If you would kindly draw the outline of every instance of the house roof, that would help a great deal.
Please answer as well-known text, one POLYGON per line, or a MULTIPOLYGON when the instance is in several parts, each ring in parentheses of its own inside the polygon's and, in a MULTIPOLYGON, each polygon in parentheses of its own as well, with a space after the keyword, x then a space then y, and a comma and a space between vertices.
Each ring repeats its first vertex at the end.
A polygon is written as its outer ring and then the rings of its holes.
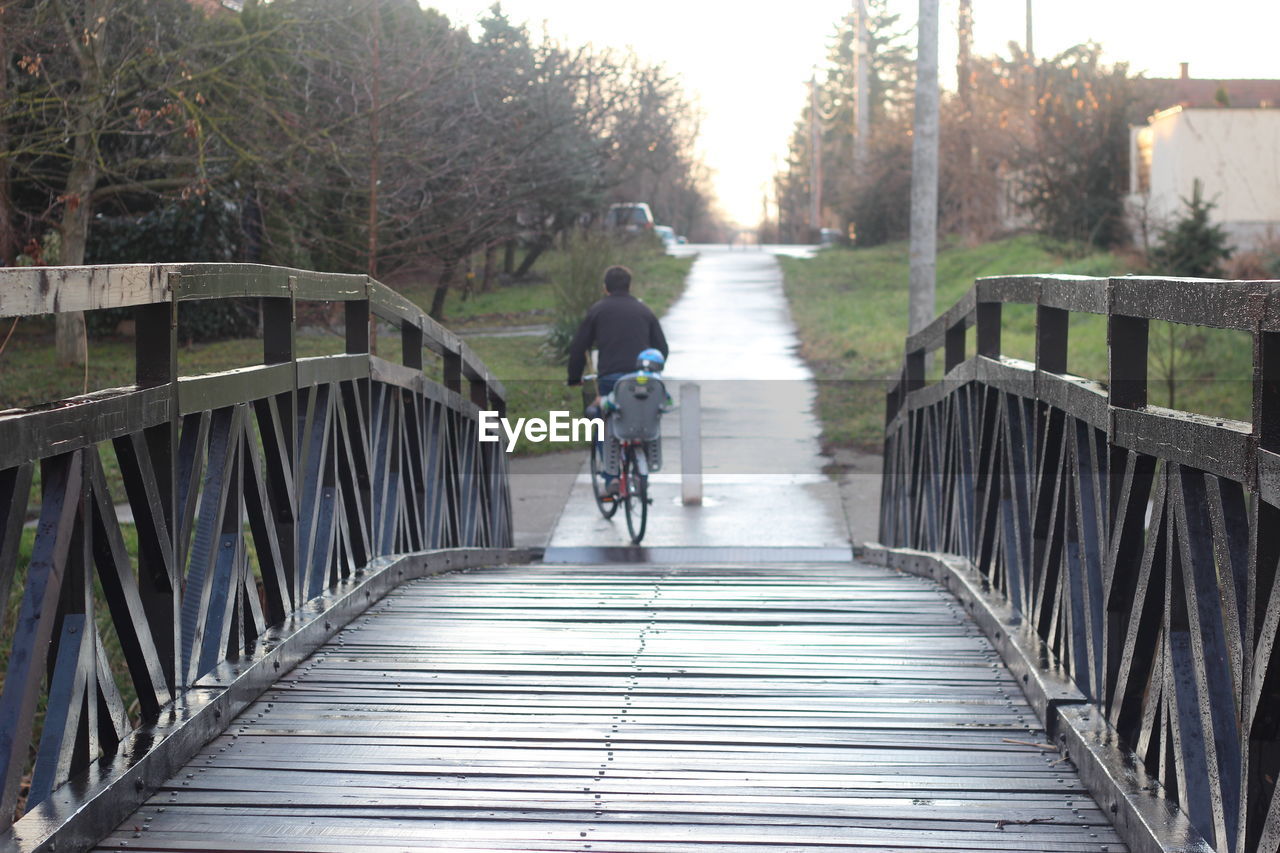
POLYGON ((1270 79, 1204 79, 1184 77, 1180 78, 1147 78, 1162 109, 1178 106, 1193 108, 1210 108, 1223 106, 1216 101, 1219 89, 1226 91, 1228 106, 1250 108, 1267 107, 1280 108, 1280 80, 1270 79))

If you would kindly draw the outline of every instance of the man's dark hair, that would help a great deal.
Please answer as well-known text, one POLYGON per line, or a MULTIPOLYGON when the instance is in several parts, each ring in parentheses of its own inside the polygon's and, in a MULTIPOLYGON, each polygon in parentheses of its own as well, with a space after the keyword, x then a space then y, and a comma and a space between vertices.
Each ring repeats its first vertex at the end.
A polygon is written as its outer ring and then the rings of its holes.
POLYGON ((623 266, 612 266, 606 270, 604 278, 604 285, 607 292, 611 294, 629 292, 632 276, 631 271, 623 266))

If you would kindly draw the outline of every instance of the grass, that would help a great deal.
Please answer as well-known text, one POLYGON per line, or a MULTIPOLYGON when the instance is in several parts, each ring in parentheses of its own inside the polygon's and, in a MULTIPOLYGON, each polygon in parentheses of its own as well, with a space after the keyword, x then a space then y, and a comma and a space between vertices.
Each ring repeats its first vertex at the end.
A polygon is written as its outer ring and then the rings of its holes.
MULTIPOLYGON (((83 367, 60 367, 55 365, 52 321, 41 318, 25 318, 18 326, 0 358, 0 409, 34 406, 94 391, 132 385, 134 378, 134 345, 132 340, 119 337, 90 340, 88 371, 83 367)), ((179 370, 182 375, 196 375, 262 363, 262 343, 257 338, 185 345, 179 353, 179 370)), ((300 356, 317 356, 342 350, 342 338, 330 333, 299 335, 296 347, 300 356)), ((101 455, 108 485, 115 499, 124 500, 125 491, 115 454, 107 451, 101 455)), ((37 466, 27 517, 34 518, 38 509, 40 472, 37 466)))
MULTIPOLYGON (((884 393, 901 370, 907 314, 908 246, 901 243, 866 249, 824 251, 812 259, 781 258, 791 310, 802 341, 802 352, 819 381, 818 408, 825 444, 876 451, 882 447, 884 393)), ((1251 341, 1245 333, 1177 327, 1154 321, 1151 328, 1149 370, 1149 402, 1219 417, 1248 420, 1250 409, 1251 341)), ((1058 273, 1101 276, 1134 273, 1134 262, 1106 252, 1076 256, 1026 235, 968 248, 951 242, 938 254, 936 310, 945 311, 967 291, 976 277, 1007 274, 1058 273)), ((1070 320, 1068 371, 1104 382, 1107 375, 1106 325, 1103 317, 1072 313, 1070 320)), ((1006 356, 1034 360, 1034 311, 1031 306, 1005 305, 1002 318, 1002 350, 1006 356)), ((967 334, 967 355, 974 354, 973 330, 967 334)), ((941 371, 935 358, 934 379, 941 371)))
MULTIPOLYGON (((540 257, 528 280, 494 287, 489 292, 469 291, 456 284, 451 288, 445 304, 444 323, 456 328, 479 327, 483 328, 551 323, 555 296, 555 282, 566 275, 570 262, 569 253, 562 249, 551 249, 540 257)), ((655 242, 618 244, 615 262, 631 267, 639 284, 636 291, 660 316, 682 289, 683 276, 690 263, 689 259, 667 256, 655 242)), ((419 279, 400 284, 396 289, 423 308, 430 306, 435 287, 434 282, 419 279)), ((473 267, 480 270, 480 262, 473 267)))
MULTIPOLYGON (((455 288, 451 290, 446 302, 445 323, 452 327, 495 327, 548 322, 554 291, 549 280, 540 279, 498 287, 488 292, 466 292, 455 288)), ((406 286, 401 292, 423 308, 430 307, 434 285, 424 283, 419 286, 406 286)))
MULTIPOLYGON (((90 340, 88 368, 55 366, 53 323, 47 318, 23 318, 0 358, 0 409, 31 406, 75 396, 85 392, 131 385, 134 380, 134 344, 132 339, 121 337, 94 338, 90 340)), ((179 370, 182 375, 195 375, 262 363, 262 342, 256 338, 183 345, 178 352, 179 370)), ((298 335, 297 354, 306 357, 342 351, 342 337, 315 328, 314 333, 298 335)))

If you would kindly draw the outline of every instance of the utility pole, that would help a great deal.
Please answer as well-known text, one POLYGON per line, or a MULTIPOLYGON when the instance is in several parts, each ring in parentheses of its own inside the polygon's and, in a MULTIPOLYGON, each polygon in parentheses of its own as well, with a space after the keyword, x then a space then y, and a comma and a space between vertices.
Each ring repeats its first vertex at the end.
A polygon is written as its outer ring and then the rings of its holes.
POLYGON ((1032 0, 1026 0, 1026 53, 1029 58, 1034 58, 1033 33, 1032 0))
POLYGON ((869 26, 865 0, 854 0, 855 19, 855 29, 853 50, 855 67, 854 146, 854 161, 857 178, 861 181, 868 159, 870 124, 870 49, 869 26))
POLYGON ((761 194, 761 217, 759 231, 760 236, 758 242, 762 244, 766 242, 781 242, 775 239, 771 241, 767 240, 769 233, 770 224, 769 215, 769 202, 767 188, 762 185, 761 194))
MULTIPOLYGON (((367 273, 369 278, 376 279, 378 274, 378 193, 381 165, 380 150, 381 140, 379 116, 382 110, 381 85, 381 45, 382 25, 379 0, 375 0, 371 5, 371 45, 372 97, 369 126, 371 155, 370 160, 368 218, 367 273)), ((369 311, 369 353, 377 354, 377 317, 369 311)))
MULTIPOLYGON (((971 64, 973 29, 972 0, 960 0, 958 14, 957 94, 961 105, 961 114, 955 130, 959 143, 958 147, 968 165, 967 173, 972 176, 978 174, 978 157, 972 139, 973 110, 971 77, 972 73, 971 64)), ((964 238, 971 239, 974 235, 972 185, 967 182, 961 189, 959 201, 959 225, 964 238)))
POLYGON ((821 228, 823 171, 821 137, 821 121, 819 113, 819 99, 815 73, 809 82, 811 99, 809 114, 810 144, 810 227, 816 231, 821 228))
POLYGON ((910 228, 909 332, 914 333, 932 322, 935 308, 939 117, 938 54, 938 0, 919 0, 917 72, 915 93, 910 228))
POLYGON ((960 0, 958 12, 957 92, 966 119, 972 108, 971 62, 973 33, 973 19, 972 0, 960 0))

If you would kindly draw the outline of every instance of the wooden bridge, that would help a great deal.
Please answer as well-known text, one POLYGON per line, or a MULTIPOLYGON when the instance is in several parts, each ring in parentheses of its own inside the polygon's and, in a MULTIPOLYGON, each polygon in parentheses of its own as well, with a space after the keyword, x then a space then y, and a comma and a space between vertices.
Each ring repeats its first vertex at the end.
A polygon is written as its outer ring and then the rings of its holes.
POLYGON ((513 549, 505 455, 474 438, 478 410, 504 408, 504 389, 459 339, 370 279, 253 266, 188 265, 0 271, 0 317, 131 306, 137 321, 136 384, 32 410, 0 412, 0 589, 20 604, 3 634, 12 641, 0 703, 0 802, 6 850, 838 850, 1271 851, 1280 849, 1275 640, 1280 455, 1280 315, 1265 284, 1020 277, 984 280, 933 325, 909 340, 902 379, 890 393, 881 543, 858 548, 513 549), (1238 329, 1254 336, 1254 422, 1204 418, 1145 405, 1147 330, 1150 319, 1238 329), (180 376, 175 316, 189 300, 256 299, 263 323, 263 364, 217 374, 180 376), (1107 316, 1111 379, 1105 387, 1066 373, 1070 312, 1107 316), (297 358, 297 302, 342 302, 347 316, 344 354, 297 358), (1001 305, 1036 306, 1036 363, 1000 354, 1001 305), (369 353, 370 315, 400 330, 395 361, 369 353), (31 509, 39 514, 30 558, 19 558, 19 537, 31 509), (119 503, 132 510, 138 545, 125 543, 119 503), (927 383, 928 352, 943 349, 942 379, 927 383))

